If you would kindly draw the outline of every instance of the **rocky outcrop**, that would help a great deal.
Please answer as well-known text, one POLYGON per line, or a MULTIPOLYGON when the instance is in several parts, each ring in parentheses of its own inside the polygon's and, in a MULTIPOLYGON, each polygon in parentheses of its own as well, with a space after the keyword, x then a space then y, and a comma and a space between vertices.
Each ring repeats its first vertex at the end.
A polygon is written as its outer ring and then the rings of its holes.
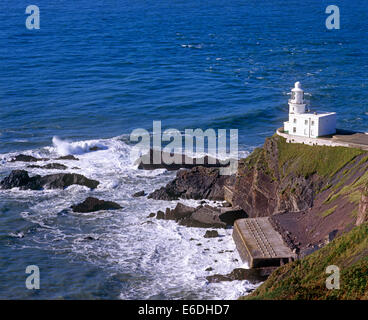
POLYGON ((79 174, 69 173, 62 173, 43 176, 37 175, 29 177, 28 172, 24 170, 13 170, 8 177, 4 178, 0 183, 0 187, 3 189, 9 189, 17 187, 22 190, 40 190, 44 188, 49 189, 61 189, 65 188, 74 184, 85 186, 92 189, 96 188, 98 186, 99 182, 95 180, 89 179, 84 176, 79 174))
MULTIPOLYGON (((51 159, 47 158, 38 158, 28 155, 20 154, 15 156, 9 161, 12 162, 31 162, 44 161, 48 161, 51 159)), ((79 160, 79 159, 72 155, 65 155, 67 156, 63 156, 56 158, 54 159, 56 160, 75 160, 75 161, 79 160)))
POLYGON ((62 164, 56 163, 51 163, 43 166, 35 165, 28 165, 27 168, 34 168, 47 169, 51 169, 64 170, 68 168, 68 167, 62 164))
POLYGON ((154 191, 153 193, 149 194, 148 198, 159 200, 178 200, 179 198, 190 199, 195 199, 224 200, 224 192, 223 188, 225 184, 229 182, 230 179, 234 179, 233 176, 220 175, 219 169, 215 168, 207 168, 199 166, 201 167, 195 167, 189 170, 182 170, 178 171, 175 179, 164 187, 154 191))
POLYGON ((28 155, 21 154, 17 155, 13 158, 12 158, 10 162, 32 162, 43 161, 47 161, 50 159, 46 158, 38 158, 28 155))
POLYGON ((233 225, 235 220, 247 217, 243 210, 239 209, 221 207, 221 208, 212 207, 207 205, 199 206, 196 208, 191 207, 178 203, 174 209, 167 208, 165 212, 161 211, 157 211, 156 219, 174 220, 181 225, 189 227, 214 228, 225 228, 233 225))
POLYGON ((121 209, 122 207, 118 204, 114 202, 110 201, 99 200, 99 199, 92 197, 88 197, 83 202, 78 204, 71 207, 73 211, 73 212, 84 213, 94 212, 104 210, 112 210, 121 209))
POLYGON ((214 238, 219 237, 219 235, 217 231, 215 230, 207 230, 204 236, 204 238, 214 238))
POLYGON ((209 168, 218 167, 228 167, 229 163, 223 164, 217 159, 207 156, 199 158, 193 158, 185 155, 179 154, 171 154, 164 152, 156 150, 150 149, 150 152, 144 155, 137 160, 138 169, 150 170, 161 169, 166 169, 170 171, 181 169, 190 169, 197 166, 201 166, 209 168), (177 163, 167 164, 165 163, 165 159, 169 159, 175 156, 175 162, 177 163), (161 159, 158 164, 154 163, 153 159, 157 159, 161 159))
POLYGON ((358 212, 356 223, 357 227, 358 226, 368 221, 368 186, 367 184, 362 193, 362 195, 359 203, 358 212))
POLYGON ((273 267, 266 267, 264 268, 254 268, 250 269, 236 268, 230 273, 226 275, 217 274, 206 277, 207 281, 211 283, 215 283, 224 281, 247 280, 251 283, 258 283, 266 280, 269 275, 277 268, 273 267))
POLYGON ((166 209, 165 218, 165 219, 169 220, 173 220, 178 221, 191 216, 195 210, 195 208, 188 206, 185 205, 181 203, 178 203, 174 209, 166 209))
POLYGON ((146 195, 145 191, 143 190, 141 191, 139 191, 133 194, 132 197, 141 197, 146 195))
POLYGON ((65 155, 67 156, 62 156, 55 159, 56 160, 71 160, 78 161, 79 159, 72 155, 65 155))
POLYGON ((41 190, 42 186, 40 182, 41 176, 37 175, 32 177, 29 177, 28 172, 24 170, 13 170, 8 177, 4 178, 0 183, 1 190, 2 189, 9 189, 17 187, 21 189, 22 190, 41 190))

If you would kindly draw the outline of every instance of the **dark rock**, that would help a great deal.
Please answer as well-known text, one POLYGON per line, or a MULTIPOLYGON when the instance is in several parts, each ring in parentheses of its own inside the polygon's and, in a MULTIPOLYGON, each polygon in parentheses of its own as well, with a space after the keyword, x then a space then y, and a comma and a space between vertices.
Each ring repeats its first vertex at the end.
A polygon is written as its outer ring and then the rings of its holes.
POLYGON ((148 196, 149 199, 162 200, 170 201, 177 200, 178 200, 181 194, 176 190, 175 190, 174 186, 168 184, 166 187, 160 187, 162 188, 156 190, 150 194, 148 196))
POLYGON ((62 173, 58 174, 48 175, 41 177, 41 183, 44 188, 53 189, 61 188, 65 188, 71 185, 75 184, 85 186, 91 189, 95 189, 99 184, 99 182, 95 180, 89 179, 82 175, 73 173, 62 173))
POLYGON ((207 271, 210 272, 208 271, 213 271, 213 268, 211 267, 209 267, 204 270, 207 271))
POLYGON ((28 155, 20 154, 18 155, 17 155, 10 161, 13 162, 19 161, 24 162, 29 162, 46 161, 50 159, 45 158, 36 158, 32 156, 28 155))
POLYGON ((181 203, 178 203, 175 208, 171 210, 167 210, 166 214, 165 215, 165 219, 170 220, 174 220, 178 221, 185 218, 189 217, 195 210, 195 208, 187 206, 181 203))
POLYGON ((200 200, 201 199, 217 200, 224 201, 224 194, 223 187, 232 176, 228 176, 220 175, 220 171, 216 168, 195 167, 190 170, 181 170, 177 172, 176 178, 165 186, 149 194, 148 198, 159 200, 177 200, 180 198, 200 200))
POLYGON ((235 221, 239 219, 247 218, 247 214, 239 207, 227 207, 223 208, 220 208, 220 217, 219 215, 220 220, 228 225, 233 226, 235 221))
POLYGON ((162 169, 166 169, 170 171, 174 170, 183 169, 190 169, 197 166, 201 166, 209 168, 218 167, 228 167, 230 163, 223 164, 217 159, 207 156, 199 158, 192 158, 184 155, 178 154, 168 153, 156 150, 150 149, 149 153, 146 154, 139 158, 137 162, 139 169, 149 170, 162 169), (180 160, 181 163, 166 164, 163 159, 170 157, 170 156, 180 160), (161 161, 157 164, 153 163, 154 157, 160 157, 161 161))
POLYGON ((72 206, 73 212, 86 213, 90 212, 94 212, 104 210, 112 210, 121 209, 122 207, 118 204, 114 202, 110 201, 99 200, 99 199, 91 197, 87 197, 82 203, 75 205, 72 206))
POLYGON ((65 155, 67 156, 62 156, 55 159, 56 160, 73 160, 78 161, 79 159, 72 155, 65 155))
POLYGON ((231 207, 232 205, 226 201, 221 205, 224 207, 231 207))
POLYGON ((99 239, 97 238, 95 238, 91 236, 87 236, 83 239, 86 240, 90 241, 97 240, 99 239))
POLYGON ((219 236, 218 232, 215 230, 207 230, 204 236, 204 238, 214 238, 219 236))
POLYGON ((222 222, 219 217, 220 212, 217 208, 211 207, 206 205, 206 206, 196 208, 194 212, 190 216, 180 220, 178 224, 189 227, 212 228, 226 228, 226 223, 222 222))
POLYGON ((141 197, 146 195, 145 191, 143 190, 138 192, 137 192, 132 195, 134 197, 141 197))
POLYGON ((189 227, 214 228, 225 228, 233 225, 235 220, 237 219, 246 217, 245 213, 240 209, 226 208, 220 208, 212 207, 208 205, 203 206, 199 206, 195 208, 187 206, 179 202, 174 209, 167 208, 165 212, 160 211, 156 214, 158 219, 174 220, 181 225, 189 227))
POLYGON ((206 205, 197 207, 193 213, 189 216, 179 221, 179 224, 189 227, 216 228, 225 228, 229 226, 233 226, 235 220, 247 217, 247 216, 241 209, 229 210, 222 208, 217 208, 206 205))
POLYGON ((43 188, 54 189, 61 188, 65 188, 71 185, 76 184, 89 187, 89 188, 93 189, 97 187, 99 183, 98 181, 89 179, 84 176, 79 174, 69 173, 63 173, 48 175, 42 177, 38 175, 29 178, 28 172, 24 170, 13 170, 8 177, 4 178, 0 183, 0 187, 3 189, 10 189, 18 186, 22 190, 39 190, 43 188))
POLYGON ((158 211, 156 215, 156 218, 159 219, 165 219, 165 213, 162 211, 158 211))
POLYGON ((29 177, 28 172, 24 170, 13 170, 8 177, 4 178, 0 183, 1 190, 2 189, 9 189, 17 187, 23 190, 31 189, 32 190, 42 190, 41 177, 42 176, 38 175, 31 177, 29 177))
POLYGON ((338 234, 338 230, 336 229, 330 232, 329 233, 326 237, 325 239, 325 243, 327 244, 334 240, 334 239, 337 235, 338 234))
POLYGON ((150 213, 147 218, 152 218, 156 216, 156 214, 154 213, 150 213))
POLYGON ((62 164, 56 163, 51 163, 43 166, 33 165, 28 165, 27 168, 36 168, 47 169, 51 169, 64 170, 68 167, 62 164))
POLYGON ((266 280, 271 273, 277 268, 274 267, 268 267, 264 268, 256 268, 250 269, 236 268, 230 273, 226 275, 222 275, 218 274, 205 277, 211 283, 215 283, 223 281, 246 280, 253 284, 261 282, 266 280))

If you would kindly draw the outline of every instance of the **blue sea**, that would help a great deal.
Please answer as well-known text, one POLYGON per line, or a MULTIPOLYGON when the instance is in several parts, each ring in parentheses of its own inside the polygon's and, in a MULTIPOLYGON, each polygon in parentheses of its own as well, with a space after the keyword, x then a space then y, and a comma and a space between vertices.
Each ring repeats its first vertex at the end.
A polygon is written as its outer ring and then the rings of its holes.
MULTIPOLYGON (((164 170, 146 171, 138 170, 129 156, 132 147, 128 135, 136 128, 152 129, 152 120, 161 120, 163 128, 190 129, 239 129, 239 153, 244 157, 274 132, 288 117, 287 95, 295 81, 300 81, 310 96, 312 110, 337 111, 339 128, 367 131, 368 111, 368 40, 368 8, 364 1, 337 0, 332 3, 340 7, 341 30, 327 30, 325 9, 331 1, 242 0, 100 1, 37 0, 40 11, 40 30, 28 30, 25 25, 27 1, 1 0, 0 8, 0 180, 14 169, 26 169, 32 174, 50 174, 59 170, 27 169, 25 163, 8 161, 12 156, 21 153, 42 157, 54 157, 74 153, 80 160, 74 163, 63 161, 69 172, 75 172, 100 181, 100 186, 94 192, 77 185, 61 190, 25 191, 0 191, 0 299, 234 299, 253 287, 246 281, 210 284, 204 278, 211 273, 226 273, 242 265, 231 237, 231 230, 220 230, 221 238, 203 239, 205 229, 181 227, 171 221, 148 219, 148 213, 175 206, 176 202, 159 201, 131 197, 134 192, 142 190, 150 192, 171 180, 176 174, 164 170), (75 214, 66 209, 90 195, 118 202, 124 209, 116 211, 91 214, 75 214), (40 270, 40 290, 28 290, 25 286, 27 265, 37 265, 40 270), (100 151, 89 151, 92 146, 104 146, 100 151)), ((197 205, 196 201, 185 200, 187 204, 197 205)))

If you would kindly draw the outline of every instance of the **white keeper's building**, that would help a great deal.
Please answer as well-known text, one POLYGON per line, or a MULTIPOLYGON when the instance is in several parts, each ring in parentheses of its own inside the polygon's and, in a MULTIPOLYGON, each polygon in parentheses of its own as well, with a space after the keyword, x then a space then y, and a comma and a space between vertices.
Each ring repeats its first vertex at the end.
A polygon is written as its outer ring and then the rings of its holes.
POLYGON ((294 87, 291 91, 291 99, 289 99, 289 121, 284 122, 284 132, 293 135, 315 138, 336 133, 336 112, 327 112, 319 113, 306 111, 307 102, 304 97, 304 91, 302 90, 300 82, 296 82, 294 87))

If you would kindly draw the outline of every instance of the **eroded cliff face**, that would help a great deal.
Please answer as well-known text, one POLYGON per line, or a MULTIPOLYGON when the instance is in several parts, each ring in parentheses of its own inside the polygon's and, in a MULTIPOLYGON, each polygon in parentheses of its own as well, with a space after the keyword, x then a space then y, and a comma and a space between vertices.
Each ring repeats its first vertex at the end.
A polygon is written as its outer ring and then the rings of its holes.
POLYGON ((368 221, 368 184, 364 189, 364 190, 361 197, 358 210, 356 225, 358 226, 368 221))
POLYGON ((276 213, 300 211, 305 210, 313 206, 313 202, 315 190, 315 186, 320 187, 322 183, 322 179, 315 175, 307 177, 298 175, 292 171, 290 174, 286 168, 290 163, 285 163, 283 167, 279 165, 279 156, 280 150, 278 145, 279 137, 267 138, 263 147, 255 150, 248 158, 240 160, 238 172, 234 186, 233 205, 238 206, 245 210, 250 217, 256 217, 269 216, 276 213))
POLYGON ((302 255, 306 255, 344 233, 349 231, 356 225, 368 220, 368 190, 366 186, 368 182, 368 152, 352 148, 340 147, 312 146, 286 142, 284 138, 276 136, 266 139, 263 147, 255 150, 248 158, 240 160, 235 182, 231 187, 233 191, 232 203, 245 211, 249 217, 256 217, 271 216, 272 221, 283 236, 286 243, 297 250, 302 255))
POLYGON ((349 231, 357 224, 367 220, 368 194, 367 189, 362 197, 363 188, 368 184, 368 152, 357 149, 344 147, 311 146, 297 143, 286 143, 285 139, 276 135, 266 139, 263 147, 255 149, 253 153, 247 158, 240 160, 236 176, 220 176, 218 168, 195 167, 189 170, 178 171, 176 178, 165 186, 151 193, 149 197, 154 199, 169 200, 182 198, 220 200, 229 199, 234 208, 241 208, 250 217, 258 217, 271 216, 271 220, 283 236, 286 243, 299 250, 300 254, 310 254, 311 250, 324 245, 344 233, 349 231))

